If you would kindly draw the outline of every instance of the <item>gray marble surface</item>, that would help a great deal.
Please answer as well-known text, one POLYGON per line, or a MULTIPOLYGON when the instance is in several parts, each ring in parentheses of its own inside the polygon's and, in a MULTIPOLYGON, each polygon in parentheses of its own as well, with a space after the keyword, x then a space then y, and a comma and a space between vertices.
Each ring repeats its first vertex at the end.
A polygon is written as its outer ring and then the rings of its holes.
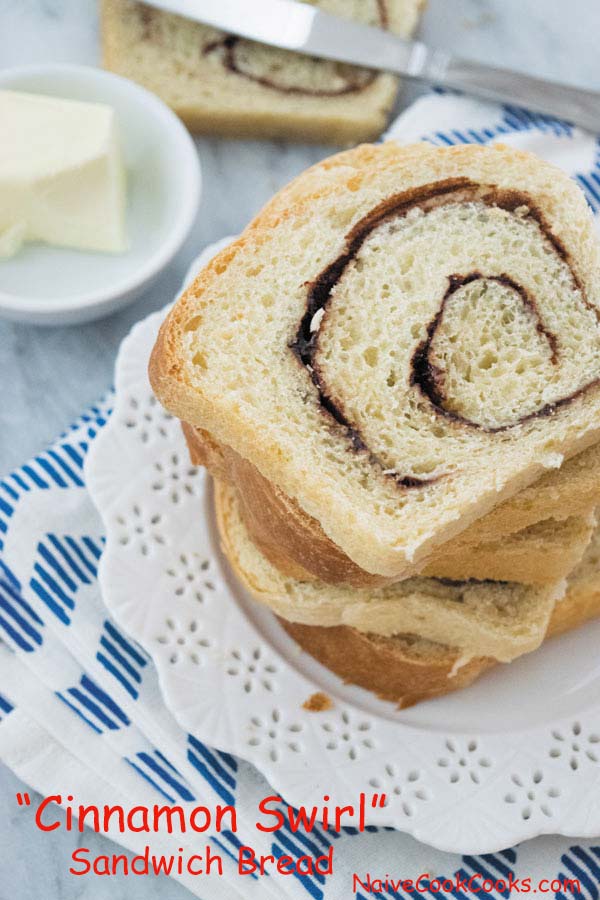
MULTIPOLYGON (((114 359, 119 343, 134 322, 171 299, 190 260, 205 244, 239 230, 281 184, 329 152, 326 148, 203 139, 197 142, 204 173, 204 191, 200 213, 192 236, 172 265, 138 303, 107 319, 89 325, 48 330, 0 322, 0 473, 6 472, 45 445, 111 384, 114 359)), ((600 32, 600 4, 595 0, 486 0, 430 0, 421 32, 427 41, 474 58, 600 89, 600 69, 597 49, 600 32)), ((50 900, 54 898, 96 900, 105 897, 174 900, 190 895, 174 883, 158 879, 136 884, 114 880, 108 889, 97 880, 77 880, 65 874, 70 848, 64 838, 36 834, 30 816, 18 811, 13 798, 20 785, 11 773, 0 767, 0 900, 50 900)), ((47 61, 65 61, 94 64, 98 59, 96 0, 0 0, 0 67, 47 61)), ((109 843, 91 835, 88 844, 98 853, 109 843)), ((400 108, 419 92, 409 87, 400 99, 400 108)))

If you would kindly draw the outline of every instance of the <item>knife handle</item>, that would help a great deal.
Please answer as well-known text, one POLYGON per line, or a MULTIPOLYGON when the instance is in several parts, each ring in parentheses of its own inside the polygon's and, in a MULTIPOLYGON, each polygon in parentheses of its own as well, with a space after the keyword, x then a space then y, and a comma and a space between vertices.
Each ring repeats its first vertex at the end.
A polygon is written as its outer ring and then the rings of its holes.
POLYGON ((423 60, 419 77, 446 87, 461 90, 480 97, 521 106, 572 122, 594 132, 600 132, 600 93, 565 85, 558 84, 531 76, 460 59, 438 51, 428 51, 428 60, 423 60))

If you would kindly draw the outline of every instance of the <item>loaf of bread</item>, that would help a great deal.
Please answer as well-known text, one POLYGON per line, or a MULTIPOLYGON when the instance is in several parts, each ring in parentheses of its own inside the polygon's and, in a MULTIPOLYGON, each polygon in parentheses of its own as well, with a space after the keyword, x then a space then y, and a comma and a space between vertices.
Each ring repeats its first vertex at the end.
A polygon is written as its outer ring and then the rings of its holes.
MULTIPOLYGON (((467 531, 476 533, 472 543, 466 535, 460 535, 435 550, 418 574, 459 580, 472 579, 510 580, 529 584, 549 584, 566 577, 580 560, 590 540, 594 522, 593 508, 600 503, 600 453, 597 445, 568 461, 562 468, 548 473, 534 485, 507 501, 467 531), (494 535, 487 521, 493 518, 498 522, 517 521, 521 512, 533 515, 535 508, 542 515, 554 511, 560 518, 545 518, 514 533, 494 535), (578 513, 564 518, 572 510, 578 513), (483 537, 477 541, 477 530, 483 537)), ((358 567, 324 534, 317 521, 307 515, 258 471, 254 466, 229 448, 221 446, 203 431, 182 423, 192 463, 206 467, 217 478, 236 487, 242 518, 252 540, 271 563, 285 575, 304 580, 315 580, 358 587, 383 585, 390 580, 367 573, 358 567)))
MULTIPOLYGON (((236 137, 280 138, 342 144, 375 138, 383 130, 397 91, 397 80, 391 76, 296 54, 229 36, 212 28, 155 9, 135 0, 101 0, 103 53, 105 67, 144 85, 164 99, 193 130, 236 137)), ((416 27, 423 0, 308 0, 326 11, 390 30, 402 36, 410 36, 416 27)))
POLYGON ((538 591, 518 585, 488 582, 452 583, 419 577, 385 589, 356 591, 285 579, 254 547, 243 524, 234 488, 217 482, 215 488, 216 514, 224 552, 237 577, 255 599, 276 611, 284 628, 308 653, 348 682, 355 683, 403 707, 465 687, 499 660, 506 661, 536 648, 545 636, 553 636, 574 628, 600 614, 600 528, 596 531, 582 561, 568 579, 565 596, 555 602, 550 590, 538 591))
POLYGON ((394 581, 411 575, 443 544, 563 461, 597 442, 600 434, 600 255, 593 221, 580 190, 563 172, 533 156, 504 147, 400 147, 392 143, 349 151, 300 177, 266 208, 237 241, 214 258, 176 305, 161 330, 151 360, 150 377, 157 396, 172 413, 236 452, 318 523, 324 534, 361 570, 394 581))

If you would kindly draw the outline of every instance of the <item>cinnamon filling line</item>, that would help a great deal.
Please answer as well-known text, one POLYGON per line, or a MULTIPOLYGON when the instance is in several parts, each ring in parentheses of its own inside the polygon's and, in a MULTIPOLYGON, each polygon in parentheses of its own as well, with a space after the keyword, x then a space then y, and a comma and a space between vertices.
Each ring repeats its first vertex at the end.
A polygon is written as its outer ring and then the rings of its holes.
MULTIPOLYGON (((333 89, 303 87, 299 85, 288 85, 278 82, 275 78, 257 74, 243 64, 239 51, 243 44, 243 39, 232 35, 225 36, 209 43, 202 48, 203 56, 219 51, 222 64, 226 70, 266 87, 282 93, 300 95, 323 97, 341 96, 362 91, 374 81, 378 73, 339 64, 337 71, 344 77, 346 83, 341 87, 333 89)), ((380 28, 387 30, 389 23, 386 0, 376 0, 380 28)), ((315 62, 320 63, 317 58, 315 62)))
MULTIPOLYGON (((529 195, 520 191, 502 189, 494 185, 480 185, 467 178, 455 178, 421 186, 387 198, 359 221, 346 236, 343 250, 309 285, 305 312, 289 347, 297 359, 306 369, 317 391, 318 402, 323 412, 344 431, 353 451, 368 453, 370 461, 379 468, 385 477, 393 478, 403 488, 420 487, 434 482, 443 476, 421 478, 388 472, 384 463, 367 445, 357 424, 350 419, 339 399, 334 398, 323 377, 318 364, 320 330, 311 332, 311 324, 316 313, 327 310, 332 292, 373 231, 394 219, 405 217, 410 210, 418 208, 425 213, 442 205, 478 201, 514 214, 518 210, 526 210, 526 217, 534 219, 553 250, 569 268, 575 290, 580 292, 584 305, 599 317, 600 313, 587 299, 582 286, 570 263, 567 251, 551 230, 542 213, 529 195)), ((426 336, 416 349, 411 359, 410 384, 427 402, 435 414, 461 425, 491 433, 507 430, 537 417, 549 416, 557 409, 569 403, 599 381, 594 380, 575 391, 515 420, 507 425, 491 428, 470 420, 449 409, 444 391, 443 373, 430 361, 430 351, 437 331, 441 326, 448 301, 457 290, 479 279, 493 280, 514 291, 530 314, 536 330, 547 342, 553 366, 559 363, 559 342, 557 336, 545 325, 533 296, 507 274, 486 276, 479 272, 464 274, 448 274, 448 288, 441 299, 437 312, 426 328, 426 336)))

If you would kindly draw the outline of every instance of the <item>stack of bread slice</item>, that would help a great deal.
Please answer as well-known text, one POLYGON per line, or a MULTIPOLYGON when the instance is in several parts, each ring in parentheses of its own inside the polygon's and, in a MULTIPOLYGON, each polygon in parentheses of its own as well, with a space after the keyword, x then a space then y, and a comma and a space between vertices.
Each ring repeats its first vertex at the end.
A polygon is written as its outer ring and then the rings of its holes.
POLYGON ((533 156, 502 147, 401 147, 391 143, 357 148, 320 163, 282 190, 234 244, 216 256, 176 305, 163 326, 152 355, 149 374, 157 396, 182 422, 193 462, 206 466, 216 478, 215 503, 224 550, 235 572, 257 601, 272 609, 299 645, 341 676, 403 706, 465 686, 487 668, 536 649, 546 636, 578 625, 600 611, 600 537, 595 530, 594 508, 600 504, 600 252, 592 217, 577 186, 560 171, 533 156))

